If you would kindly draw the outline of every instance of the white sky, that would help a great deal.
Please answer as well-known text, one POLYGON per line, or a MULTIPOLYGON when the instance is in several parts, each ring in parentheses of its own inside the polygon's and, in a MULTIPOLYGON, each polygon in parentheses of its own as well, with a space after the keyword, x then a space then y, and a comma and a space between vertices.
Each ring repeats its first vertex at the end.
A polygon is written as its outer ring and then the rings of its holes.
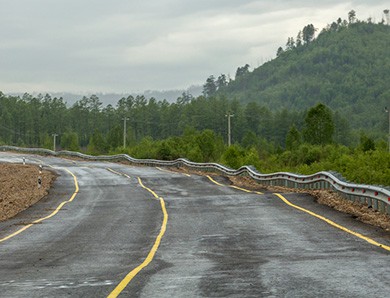
POLYGON ((354 1, 264 0, 260 1, 242 0, 136 0, 0 0, 0 92, 105 92, 126 93, 156 90, 184 89, 192 85, 203 84, 209 75, 229 74, 233 78, 237 67, 249 64, 252 69, 273 58, 279 46, 284 46, 289 36, 295 37, 304 26, 312 23, 319 30, 338 18, 347 19, 348 12, 354 8, 358 19, 365 20, 370 16, 377 22, 382 19, 383 10, 390 8, 388 0, 354 1))

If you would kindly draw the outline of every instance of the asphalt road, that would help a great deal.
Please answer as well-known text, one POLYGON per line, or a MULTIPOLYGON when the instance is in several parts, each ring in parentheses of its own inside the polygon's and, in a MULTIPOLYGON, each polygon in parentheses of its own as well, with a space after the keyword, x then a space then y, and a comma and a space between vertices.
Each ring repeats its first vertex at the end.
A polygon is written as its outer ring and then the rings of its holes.
MULTIPOLYGON (((256 194, 229 187, 229 181, 222 177, 214 178, 221 186, 203 176, 174 173, 162 169, 98 162, 73 161, 50 157, 27 156, 27 162, 51 165, 59 175, 48 196, 37 204, 9 221, 0 223, 0 241, 36 220, 52 214, 62 202, 69 201, 54 216, 35 224, 11 238, 0 242, 0 297, 106 297, 113 292, 122 297, 360 297, 388 297, 390 290, 390 252, 332 226, 304 212, 294 209, 272 193, 256 194), (123 279, 135 269, 139 269, 127 284, 123 279), (74 179, 67 169, 77 177, 79 190, 76 194, 74 179), (151 257, 151 252, 156 243, 160 245, 151 257), (164 202, 168 217, 164 216, 162 202, 164 202), (161 233, 166 218, 166 232, 161 233), (118 291, 117 284, 124 286, 118 291)), ((293 203, 330 219, 337 223, 386 245, 390 245, 390 234, 358 222, 350 216, 336 212, 327 207, 319 205, 308 195, 288 193, 283 196, 293 203)), ((0 153, 0 161, 21 162, 21 155, 10 153, 0 153)))

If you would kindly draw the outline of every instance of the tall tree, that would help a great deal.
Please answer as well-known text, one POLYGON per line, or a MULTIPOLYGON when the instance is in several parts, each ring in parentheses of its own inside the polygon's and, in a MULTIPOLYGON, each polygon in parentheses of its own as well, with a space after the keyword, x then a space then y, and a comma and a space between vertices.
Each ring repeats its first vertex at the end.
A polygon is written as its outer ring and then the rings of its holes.
POLYGON ((217 79, 216 84, 218 90, 219 90, 224 87, 226 87, 228 83, 227 78, 225 74, 221 74, 217 79))
POLYGON ((333 139, 334 130, 334 126, 332 114, 331 110, 323 104, 320 103, 313 107, 309 110, 305 118, 304 131, 304 140, 311 144, 315 144, 322 145, 332 143, 333 139))
POLYGON ((286 137, 286 149, 291 150, 297 149, 300 144, 301 144, 301 137, 300 133, 297 129, 293 123, 286 137))
POLYGON ((214 95, 216 95, 215 94, 217 90, 217 86, 215 81, 215 77, 212 75, 208 77, 205 84, 203 86, 203 95, 206 97, 210 97, 214 95))
POLYGON ((353 10, 351 10, 348 14, 348 18, 349 24, 351 24, 355 22, 356 16, 356 12, 353 10))
POLYGON ((282 47, 279 47, 277 50, 276 56, 279 57, 284 51, 282 47))
POLYGON ((314 38, 315 32, 316 30, 313 24, 308 24, 310 25, 305 26, 302 31, 302 38, 305 44, 307 44, 311 42, 314 38))
POLYGON ((295 46, 295 41, 293 37, 289 37, 286 44, 286 50, 292 50, 295 46))
POLYGON ((243 65, 245 66, 239 67, 238 67, 236 71, 236 75, 235 77, 236 79, 245 75, 249 73, 249 69, 250 65, 248 64, 243 65))
POLYGON ((96 130, 95 130, 92 135, 89 143, 87 148, 87 152, 90 154, 95 155, 104 154, 108 152, 109 147, 106 142, 100 131, 96 130))
POLYGON ((247 129, 253 132, 257 135, 259 133, 260 125, 261 121, 263 120, 262 117, 262 111, 260 106, 255 102, 251 102, 246 105, 246 106, 244 110, 244 116, 246 121, 246 125, 247 129))
POLYGON ((61 147, 66 150, 75 151, 79 151, 80 147, 79 146, 78 136, 77 133, 68 131, 69 132, 65 132, 61 137, 61 147))
POLYGON ((194 98, 189 92, 183 92, 180 97, 178 97, 176 102, 179 104, 186 104, 191 102, 194 98))

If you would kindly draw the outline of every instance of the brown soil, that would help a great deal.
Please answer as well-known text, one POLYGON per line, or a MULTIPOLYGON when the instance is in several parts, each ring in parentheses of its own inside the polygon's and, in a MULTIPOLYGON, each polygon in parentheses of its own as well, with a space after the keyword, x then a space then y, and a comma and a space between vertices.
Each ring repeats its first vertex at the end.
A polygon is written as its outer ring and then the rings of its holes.
POLYGON ((39 167, 35 165, 9 164, 0 164, 0 221, 3 221, 12 217, 34 204, 47 195, 51 185, 55 181, 56 176, 52 171, 44 170, 39 174, 39 167), (41 177, 41 188, 38 187, 38 178, 41 177))

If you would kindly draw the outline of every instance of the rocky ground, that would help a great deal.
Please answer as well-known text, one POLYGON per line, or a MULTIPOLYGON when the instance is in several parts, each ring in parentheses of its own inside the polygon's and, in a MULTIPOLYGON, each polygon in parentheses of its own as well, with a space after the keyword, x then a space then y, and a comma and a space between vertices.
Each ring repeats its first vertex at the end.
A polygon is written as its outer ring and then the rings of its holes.
POLYGON ((41 174, 39 167, 35 165, 9 164, 5 163, 0 165, 0 221, 3 221, 12 217, 34 204, 47 195, 51 185, 57 176, 53 172, 44 169, 41 174), (39 176, 41 179, 41 185, 39 188, 38 181, 39 176))

